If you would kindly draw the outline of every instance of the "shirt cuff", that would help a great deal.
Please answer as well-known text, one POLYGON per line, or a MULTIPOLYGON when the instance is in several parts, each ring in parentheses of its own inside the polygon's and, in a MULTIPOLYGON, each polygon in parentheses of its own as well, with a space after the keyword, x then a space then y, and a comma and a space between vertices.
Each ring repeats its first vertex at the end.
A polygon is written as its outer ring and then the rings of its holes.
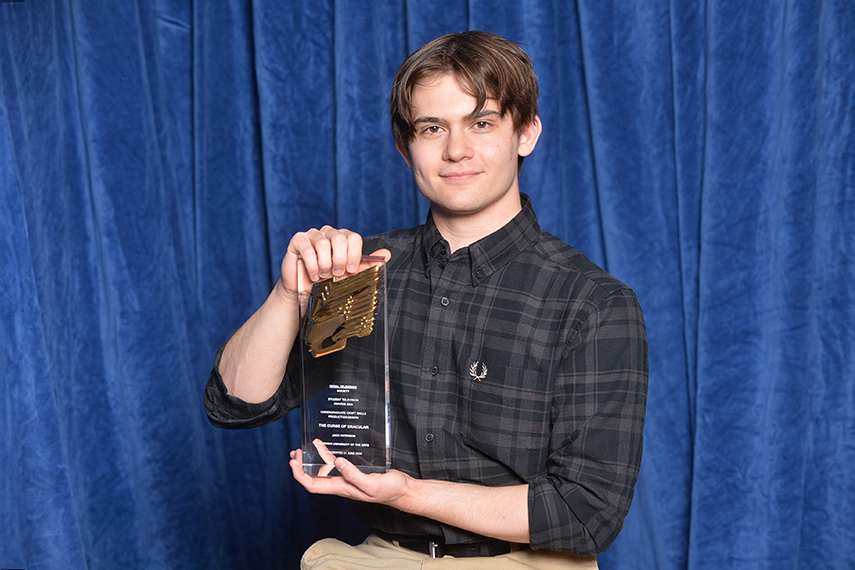
POLYGON ((270 398, 264 402, 258 403, 250 403, 229 395, 219 370, 219 365, 225 343, 217 352, 214 365, 204 389, 205 408, 210 422, 216 427, 230 429, 244 429, 257 427, 271 422, 282 417, 288 410, 282 411, 280 395, 278 391, 270 398))

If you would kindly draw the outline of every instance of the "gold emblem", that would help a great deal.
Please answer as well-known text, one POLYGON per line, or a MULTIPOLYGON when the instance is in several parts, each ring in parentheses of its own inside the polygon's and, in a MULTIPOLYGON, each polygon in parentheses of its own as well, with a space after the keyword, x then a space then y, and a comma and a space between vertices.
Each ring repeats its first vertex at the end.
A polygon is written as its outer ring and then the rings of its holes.
POLYGON ((357 274, 338 281, 331 279, 324 280, 313 285, 308 304, 304 324, 304 337, 314 358, 344 349, 348 338, 356 336, 361 338, 370 335, 373 330, 382 265, 377 264, 357 274))

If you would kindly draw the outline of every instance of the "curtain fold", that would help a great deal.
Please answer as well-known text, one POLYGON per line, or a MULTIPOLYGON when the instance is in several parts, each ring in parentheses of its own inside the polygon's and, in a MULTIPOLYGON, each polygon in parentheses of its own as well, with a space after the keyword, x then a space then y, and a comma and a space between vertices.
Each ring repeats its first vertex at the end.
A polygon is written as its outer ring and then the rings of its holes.
POLYGON ((229 432, 210 427, 202 408, 202 389, 216 350, 268 295, 291 234, 328 223, 367 234, 420 224, 428 211, 391 139, 387 94, 395 71, 409 52, 445 32, 486 28, 518 42, 530 53, 540 78, 543 137, 523 168, 521 186, 532 198, 541 224, 633 287, 643 305, 649 334, 651 375, 642 473, 623 533, 600 559, 601 569, 851 568, 855 553, 855 265, 855 5, 845 0, 615 2, 520 0, 350 2, 135 0, 105 7, 82 0, 0 2, 0 462, 0 567, 36 569, 189 568, 292 568, 307 545, 326 535, 356 542, 367 533, 342 500, 309 496, 291 479, 287 453, 300 443, 299 414, 256 430, 229 432))

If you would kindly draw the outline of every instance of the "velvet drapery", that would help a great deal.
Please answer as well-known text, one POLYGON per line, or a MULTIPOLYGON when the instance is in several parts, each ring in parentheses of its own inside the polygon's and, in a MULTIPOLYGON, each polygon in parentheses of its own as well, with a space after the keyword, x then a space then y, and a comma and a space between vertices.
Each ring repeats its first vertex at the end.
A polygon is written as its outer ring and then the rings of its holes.
POLYGON ((215 430, 205 418, 200 395, 216 349, 267 296, 291 233, 328 222, 368 234, 421 223, 427 210, 392 142, 386 107, 391 76, 409 51, 445 32, 484 28, 520 42, 531 55, 540 78, 543 137, 523 170, 522 188, 531 195, 542 225, 634 287, 645 310, 650 343, 651 379, 642 473, 624 532, 599 561, 603 569, 853 568, 855 555, 855 132, 855 5, 849 0, 564 1, 542 0, 239 1, 135 0, 106 4, 79 0, 0 1, 0 341, 0 567, 36 569, 291 568, 312 539, 333 535, 356 541, 366 532, 337 499, 309 497, 291 481, 286 455, 299 441, 298 417, 244 433, 215 430))

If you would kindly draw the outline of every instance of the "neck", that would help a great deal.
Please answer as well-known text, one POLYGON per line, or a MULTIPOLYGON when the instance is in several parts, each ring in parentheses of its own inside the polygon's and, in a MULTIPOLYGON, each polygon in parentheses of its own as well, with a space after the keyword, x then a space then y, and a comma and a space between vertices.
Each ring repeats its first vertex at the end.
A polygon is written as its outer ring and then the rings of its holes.
POLYGON ((522 209, 521 202, 517 201, 515 207, 498 211, 486 212, 481 212, 473 214, 453 214, 432 207, 432 215, 437 228, 442 236, 447 241, 452 252, 464 248, 502 228, 516 216, 522 209))

